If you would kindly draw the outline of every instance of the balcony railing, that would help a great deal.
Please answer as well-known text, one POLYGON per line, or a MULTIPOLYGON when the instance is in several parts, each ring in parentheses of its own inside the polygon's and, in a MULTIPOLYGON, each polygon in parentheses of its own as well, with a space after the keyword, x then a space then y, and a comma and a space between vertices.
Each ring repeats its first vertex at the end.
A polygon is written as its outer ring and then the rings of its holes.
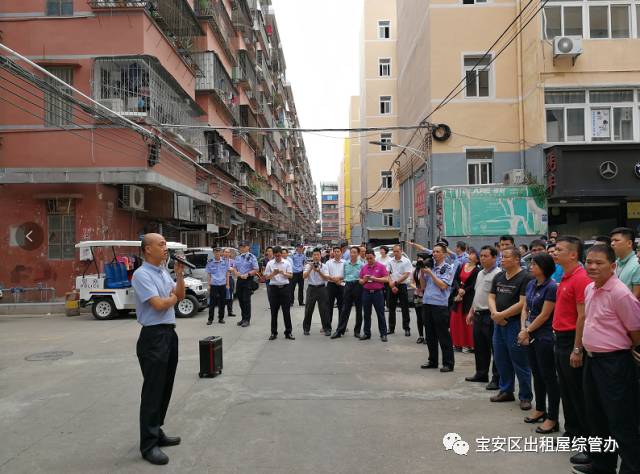
POLYGON ((203 52, 194 54, 194 58, 204 76, 196 78, 196 91, 212 91, 224 106, 228 113, 233 119, 236 124, 240 122, 238 93, 217 54, 213 52, 203 52))
POLYGON ((194 51, 196 37, 205 35, 194 12, 187 0, 88 0, 88 4, 95 10, 102 9, 144 9, 155 22, 176 49, 183 57, 189 66, 195 69, 195 65, 192 60, 191 55, 194 51))
POLYGON ((225 6, 223 0, 195 0, 195 7, 196 13, 200 18, 207 19, 222 46, 227 57, 232 64, 236 62, 233 50, 233 40, 235 39, 236 33, 233 22, 225 6))
POLYGON ((255 69, 255 66, 252 62, 246 50, 238 50, 238 63, 233 69, 233 81, 237 84, 255 91, 256 89, 257 81, 255 69))
MULTIPOLYGON (((241 126, 246 127, 258 127, 257 119, 254 113, 253 113, 248 105, 240 105, 240 122, 241 126)), ((255 149, 259 148, 259 143, 261 143, 261 139, 259 139, 258 131, 251 131, 247 133, 251 146, 255 149)))
POLYGON ((255 10, 255 1, 247 0, 234 0, 233 2, 232 21, 237 30, 241 32, 246 44, 253 48, 254 39, 253 24, 253 10, 255 10))
MULTIPOLYGON (((93 95, 96 100, 106 107, 127 117, 155 124, 179 124, 183 125, 198 124, 197 118, 200 114, 196 104, 181 88, 175 80, 160 64, 156 58, 145 56, 133 57, 103 57, 95 59, 93 74, 93 95)), ((185 129, 180 131, 180 136, 191 145, 204 149, 206 143, 203 131, 185 129)))

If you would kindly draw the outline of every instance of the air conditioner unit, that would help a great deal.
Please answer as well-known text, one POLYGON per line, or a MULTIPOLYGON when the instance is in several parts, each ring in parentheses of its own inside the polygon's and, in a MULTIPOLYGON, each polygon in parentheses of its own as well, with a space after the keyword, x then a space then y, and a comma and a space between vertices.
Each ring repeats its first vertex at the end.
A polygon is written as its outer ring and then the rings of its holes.
POLYGON ((242 186, 246 187, 248 184, 248 178, 247 173, 240 173, 239 178, 239 185, 242 186))
POLYGON ((115 112, 121 112, 124 110, 123 107, 123 100, 121 99, 102 99, 98 100, 98 102, 105 107, 115 112))
POLYGON ((525 184, 526 174, 524 169, 513 169, 505 173, 503 180, 504 184, 517 185, 525 184))
POLYGON ((582 36, 557 36, 553 38, 553 47, 554 61, 556 57, 567 56, 572 57, 573 62, 575 65, 575 59, 583 52, 582 41, 582 36))
POLYGON ((123 207, 131 209, 140 210, 144 210, 144 188, 140 186, 132 185, 123 185, 122 190, 122 199, 123 207))

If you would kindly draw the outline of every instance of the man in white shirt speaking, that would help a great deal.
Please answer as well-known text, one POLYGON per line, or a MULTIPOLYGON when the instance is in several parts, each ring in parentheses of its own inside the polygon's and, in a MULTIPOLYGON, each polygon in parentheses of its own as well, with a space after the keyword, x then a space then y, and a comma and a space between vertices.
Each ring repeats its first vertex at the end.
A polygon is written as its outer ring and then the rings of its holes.
POLYGON ((402 248, 398 245, 393 246, 393 258, 391 258, 388 265, 390 269, 389 294, 388 306, 389 308, 389 315, 388 334, 393 334, 395 330, 396 320, 396 308, 399 300, 400 308, 401 306, 403 328, 405 332, 405 336, 410 337, 410 319, 408 295, 408 285, 413 269, 411 261, 406 257, 402 255, 402 248))
POLYGON ((293 276, 293 269, 290 261, 282 257, 282 248, 278 246, 273 248, 274 255, 274 259, 268 262, 264 272, 264 277, 269 280, 269 286, 271 294, 270 302, 271 318, 271 335, 268 340, 273 340, 277 338, 277 322, 279 309, 282 308, 285 330, 285 338, 291 340, 295 340, 292 334, 292 326, 290 313, 291 297, 289 286, 290 280, 293 276))

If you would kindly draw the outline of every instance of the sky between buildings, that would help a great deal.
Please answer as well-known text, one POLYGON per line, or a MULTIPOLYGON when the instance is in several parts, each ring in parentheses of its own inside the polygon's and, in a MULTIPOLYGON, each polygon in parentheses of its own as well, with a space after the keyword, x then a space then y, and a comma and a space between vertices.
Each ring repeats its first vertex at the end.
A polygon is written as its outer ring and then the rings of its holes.
MULTIPOLYGON (((307 128, 347 128, 349 124, 349 97, 359 93, 359 40, 362 9, 362 0, 271 0, 274 7, 287 68, 287 79, 291 82, 301 127, 307 128)), ((304 138, 313 178, 316 185, 323 181, 337 181, 340 164, 343 154, 345 133, 333 132, 324 132, 320 134, 305 133, 304 138)))

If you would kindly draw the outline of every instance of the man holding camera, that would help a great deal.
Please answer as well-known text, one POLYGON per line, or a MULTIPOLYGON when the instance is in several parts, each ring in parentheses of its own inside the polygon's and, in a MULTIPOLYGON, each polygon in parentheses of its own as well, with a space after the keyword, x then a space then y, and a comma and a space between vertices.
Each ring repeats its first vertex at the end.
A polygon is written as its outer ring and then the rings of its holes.
POLYGON ((433 369, 438 368, 438 343, 442 352, 443 365, 439 372, 447 373, 454 370, 454 356, 452 340, 449 330, 450 316, 448 302, 455 271, 455 266, 445 262, 447 251, 446 245, 442 243, 437 243, 432 250, 432 259, 425 260, 425 266, 422 270, 422 277, 425 282, 423 301, 423 319, 425 326, 425 336, 428 348, 428 363, 421 365, 422 369, 433 369))
POLYGON ((406 338, 410 336, 410 322, 408 292, 408 282, 413 270, 410 260, 402 255, 402 249, 400 245, 393 246, 393 257, 389 262, 390 273, 389 286, 389 297, 388 301, 389 313, 389 334, 393 334, 395 330, 396 318, 396 308, 399 301, 402 314, 402 323, 406 338))
POLYGON ((313 313, 317 302, 319 307, 320 317, 323 328, 322 333, 327 336, 331 336, 331 327, 328 319, 327 296, 326 285, 329 278, 328 269, 326 264, 321 262, 321 252, 319 248, 313 250, 312 258, 312 262, 306 265, 303 278, 308 281, 305 308, 305 314, 303 322, 303 331, 306 336, 310 335, 310 330, 313 313))
POLYGON ((274 259, 268 262, 264 272, 264 277, 269 281, 270 297, 271 325, 271 335, 268 340, 275 340, 277 337, 277 325, 278 309, 282 308, 285 330, 284 334, 286 339, 294 340, 295 339, 292 335, 292 326, 290 314, 291 300, 290 285, 290 281, 293 276, 292 266, 290 262, 282 258, 282 248, 278 246, 273 249, 274 259))

